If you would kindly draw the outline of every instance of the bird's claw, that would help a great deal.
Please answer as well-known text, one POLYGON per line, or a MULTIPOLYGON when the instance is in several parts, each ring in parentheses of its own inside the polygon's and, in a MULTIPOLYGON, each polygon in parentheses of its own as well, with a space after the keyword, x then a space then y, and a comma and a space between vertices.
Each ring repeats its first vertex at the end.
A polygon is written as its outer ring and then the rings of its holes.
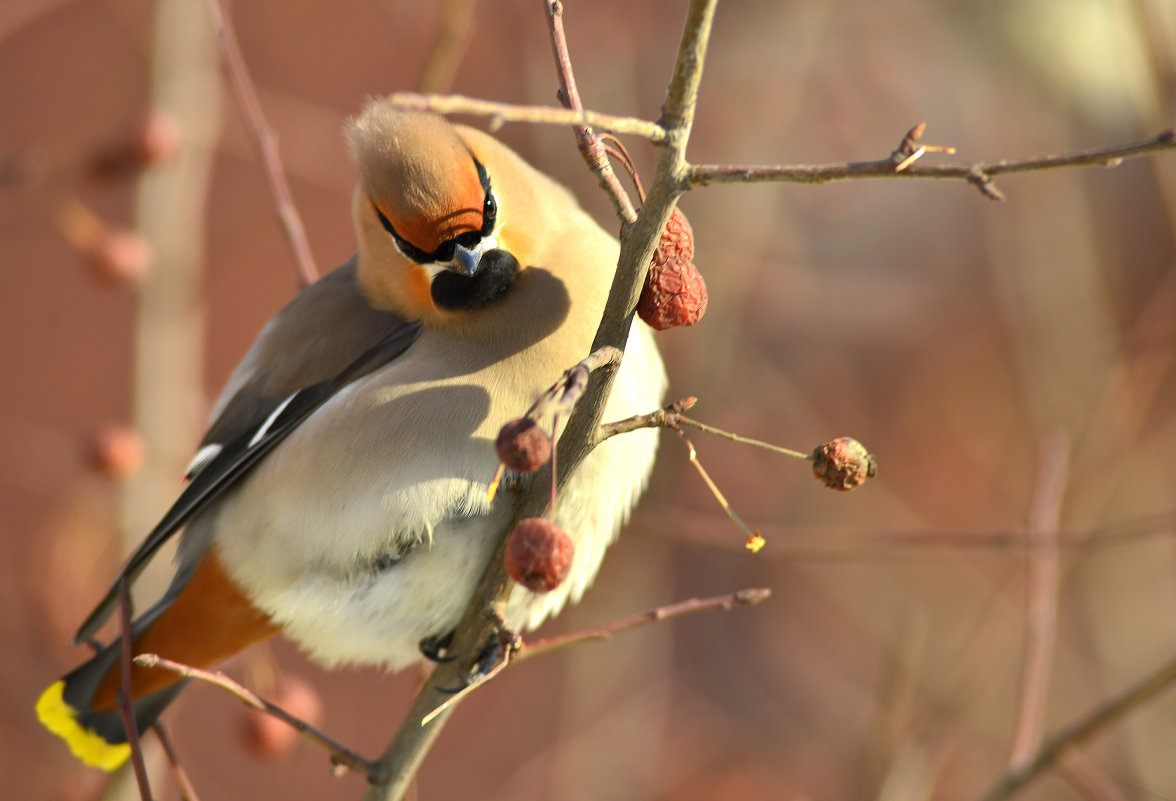
POLYGON ((453 661, 457 656, 449 652, 455 632, 452 630, 444 634, 426 637, 421 639, 418 644, 419 650, 426 658, 435 663, 441 664, 453 661))
POLYGON ((438 687, 438 692, 453 695, 463 692, 489 680, 508 664, 512 654, 522 646, 522 640, 519 633, 500 625, 479 653, 458 687, 438 687))

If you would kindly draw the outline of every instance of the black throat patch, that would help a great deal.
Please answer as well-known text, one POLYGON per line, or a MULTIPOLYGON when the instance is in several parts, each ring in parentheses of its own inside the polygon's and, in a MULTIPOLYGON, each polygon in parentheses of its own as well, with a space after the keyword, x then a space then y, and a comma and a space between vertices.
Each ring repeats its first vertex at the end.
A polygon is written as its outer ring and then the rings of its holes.
POLYGON ((431 281, 431 295, 434 302, 439 308, 450 310, 472 310, 486 305, 503 294, 507 290, 518 274, 520 268, 517 259, 507 251, 493 248, 482 255, 477 273, 470 278, 448 270, 442 271, 431 281))

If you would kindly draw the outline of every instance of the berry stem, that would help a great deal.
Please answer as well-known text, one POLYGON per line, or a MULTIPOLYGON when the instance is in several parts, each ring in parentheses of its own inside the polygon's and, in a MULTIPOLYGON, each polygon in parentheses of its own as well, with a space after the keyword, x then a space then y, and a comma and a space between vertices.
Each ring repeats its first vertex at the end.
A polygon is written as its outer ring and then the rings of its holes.
POLYGON ((794 458, 807 461, 812 461, 813 457, 811 453, 805 453, 751 438, 746 437, 713 427, 684 416, 678 415, 675 423, 692 427, 704 432, 708 433, 739 443, 749 445, 794 458))
POLYGON ((597 432, 595 445, 613 436, 645 428, 675 428, 680 425, 688 426, 741 444, 745 444, 779 454, 806 461, 813 461, 813 455, 732 433, 700 422, 684 416, 682 412, 692 406, 694 398, 676 401, 663 408, 648 414, 636 416, 600 426, 597 432))
POLYGON ((747 535, 747 542, 746 547, 756 553, 762 546, 764 541, 759 533, 750 529, 742 520, 727 500, 724 495, 697 458, 697 453, 695 447, 680 429, 676 425, 670 428, 682 439, 689 449, 689 461, 696 469, 720 505, 733 522, 747 535))

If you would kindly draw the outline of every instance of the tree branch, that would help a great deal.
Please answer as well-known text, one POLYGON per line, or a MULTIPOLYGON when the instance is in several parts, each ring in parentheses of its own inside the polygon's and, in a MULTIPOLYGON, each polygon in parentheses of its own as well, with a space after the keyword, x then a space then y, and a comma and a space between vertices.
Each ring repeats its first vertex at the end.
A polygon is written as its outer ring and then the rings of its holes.
POLYGON ((1069 444, 1065 435, 1059 432, 1045 440, 1040 448, 1037 476, 1030 506, 1027 538, 1030 543, 1026 598, 1026 621, 1025 650, 1020 680, 1017 720, 1008 766, 1014 770, 1024 766, 1040 746, 1055 644, 1059 585, 1059 526, 1068 471, 1069 444))
POLYGON ((637 118, 610 115, 592 111, 494 102, 458 95, 442 95, 407 92, 395 92, 386 97, 390 103, 404 109, 445 114, 464 114, 491 117, 492 127, 504 122, 559 125, 585 125, 619 135, 630 135, 645 138, 656 144, 665 141, 665 131, 655 123, 637 118))
POLYGON ((134 697, 132 691, 133 612, 128 579, 124 576, 118 583, 119 606, 120 658, 120 690, 118 696, 118 710, 121 716, 127 738, 132 766, 142 801, 152 801, 149 779, 142 751, 141 741, 134 713, 134 697))
POLYGON ((1171 687, 1176 681, 1176 658, 1173 658, 1154 673, 1092 710, 1089 714, 1045 742, 1032 758, 1019 768, 1009 770, 1000 781, 983 796, 983 801, 1004 801, 1043 772, 1054 765, 1070 748, 1078 745, 1113 725, 1129 713, 1171 687))
MULTIPOLYGON (((623 236, 619 264, 592 348, 593 352, 607 346, 624 350, 639 291, 662 230, 681 191, 681 170, 716 0, 692 0, 688 11, 673 79, 666 99, 666 117, 675 127, 662 142, 652 185, 640 214, 623 236)), ((458 658, 438 666, 425 682, 394 739, 369 773, 370 785, 365 801, 389 801, 403 797, 424 757, 456 705, 450 704, 424 724, 417 724, 447 700, 441 688, 461 686, 468 681, 469 668, 490 638, 497 636, 511 583, 504 570, 502 557, 508 529, 501 532, 500 543, 454 635, 451 649, 458 658)), ((599 425, 616 370, 609 365, 593 373, 584 396, 574 412, 559 443, 563 483, 572 474, 591 449, 593 433, 599 425)), ((548 467, 534 475, 517 503, 514 520, 541 515, 547 507, 548 467)), ((545 9, 551 14, 550 0, 544 0, 545 9)))
POLYGON ((511 660, 517 662, 546 654, 558 649, 572 645, 609 639, 615 634, 631 629, 698 612, 713 610, 729 611, 737 606, 756 605, 770 597, 772 590, 765 588, 748 588, 724 595, 707 598, 694 598, 658 607, 645 612, 584 629, 543 639, 533 643, 523 645, 511 660))
MULTIPOLYGON (((597 177, 600 185, 613 202, 615 211, 622 225, 628 225, 637 215, 630 199, 618 180, 601 139, 589 125, 576 123, 577 144, 590 169, 597 177)), ((556 65, 560 83, 558 95, 563 105, 575 112, 583 112, 583 106, 573 74, 562 18, 562 0, 546 0, 545 4, 556 65)))
POLYGON ((366 773, 372 764, 361 756, 335 741, 315 727, 254 693, 220 671, 208 671, 173 661, 155 654, 148 653, 135 656, 134 663, 144 668, 168 670, 186 678, 196 679, 224 689, 244 702, 247 706, 283 721, 325 749, 333 762, 355 772, 366 773))
POLYGON ((261 162, 277 207, 278 216, 295 258, 302 284, 306 286, 317 280, 317 271, 304 228, 285 177, 274 135, 266 120, 232 25, 219 0, 207 0, 217 34, 222 46, 227 68, 237 92, 246 121, 255 141, 261 162))
POLYGON ((894 156, 872 161, 817 165, 771 165, 751 166, 723 165, 691 165, 684 176, 682 189, 724 183, 786 182, 811 184, 871 178, 951 179, 967 181, 975 186, 990 199, 1003 201, 1003 195, 994 185, 992 179, 999 175, 1080 166, 1116 166, 1124 160, 1176 148, 1176 129, 1168 129, 1150 138, 1136 143, 1014 160, 1004 160, 963 165, 941 165, 909 164, 903 169, 897 169, 903 160, 894 156))

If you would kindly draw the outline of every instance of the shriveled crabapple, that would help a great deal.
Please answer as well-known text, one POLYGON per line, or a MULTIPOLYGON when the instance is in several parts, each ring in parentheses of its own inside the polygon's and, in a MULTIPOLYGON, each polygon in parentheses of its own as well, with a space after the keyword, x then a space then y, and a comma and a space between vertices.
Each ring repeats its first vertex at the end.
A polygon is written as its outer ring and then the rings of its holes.
POLYGON ((506 467, 521 472, 533 472, 537 470, 550 459, 552 448, 551 436, 539 426, 537 422, 527 416, 508 421, 500 430, 495 443, 497 453, 500 460, 506 467))
POLYGON ((867 479, 875 476, 877 471, 875 459, 859 441, 848 437, 841 437, 817 447, 813 452, 813 471, 815 476, 831 488, 844 491, 852 490, 864 483, 867 479))
POLYGON ((541 593, 553 590, 563 582, 570 572, 575 550, 574 542, 565 530, 550 520, 542 518, 526 518, 518 523, 508 536, 504 559, 506 570, 512 579, 533 592, 541 593))

